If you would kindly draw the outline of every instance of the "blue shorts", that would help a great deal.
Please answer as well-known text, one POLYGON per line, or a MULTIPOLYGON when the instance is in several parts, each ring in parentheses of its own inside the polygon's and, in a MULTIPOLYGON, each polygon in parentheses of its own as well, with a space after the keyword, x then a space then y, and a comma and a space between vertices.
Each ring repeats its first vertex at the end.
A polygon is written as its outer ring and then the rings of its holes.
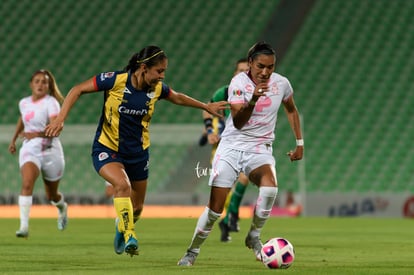
POLYGON ((123 164, 128 177, 130 181, 134 181, 143 180, 147 179, 149 175, 149 151, 148 149, 137 155, 132 156, 124 154, 121 154, 95 142, 92 149, 92 159, 95 170, 99 173, 99 170, 106 164, 112 162, 118 162, 123 164))

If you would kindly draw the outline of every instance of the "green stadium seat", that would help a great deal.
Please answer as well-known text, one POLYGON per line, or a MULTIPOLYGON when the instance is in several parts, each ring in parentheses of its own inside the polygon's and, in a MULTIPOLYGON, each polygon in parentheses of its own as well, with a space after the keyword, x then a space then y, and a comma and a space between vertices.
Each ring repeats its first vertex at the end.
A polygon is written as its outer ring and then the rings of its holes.
MULTIPOLYGON (((407 129, 409 119, 406 112, 411 109, 407 102, 413 102, 414 98, 408 91, 413 88, 412 75, 406 70, 413 67, 409 63, 414 41, 410 31, 413 25, 412 15, 414 3, 407 1, 390 1, 379 6, 373 1, 317 1, 307 18, 301 31, 295 39, 278 70, 286 72, 298 92, 295 97, 305 118, 306 156, 306 180, 312 191, 375 192, 390 191, 414 190, 414 181, 412 172, 400 159, 407 151, 406 141, 412 140, 414 134, 413 129, 407 129), (400 186, 399 182, 405 182, 405 188, 393 190, 392 186, 400 186)), ((408 149, 408 154, 413 153, 412 149, 408 149)))
MULTIPOLYGON (((283 59, 277 65, 277 71, 288 76, 296 92, 295 99, 303 116, 306 147, 306 181, 308 191, 375 192, 387 191, 394 192, 414 191, 414 175, 410 166, 414 153, 408 142, 414 139, 412 103, 414 99, 413 53, 414 41, 414 1, 385 1, 380 5, 373 1, 318 0, 314 5, 283 59)), ((4 34, 0 54, 2 61, 0 73, 9 76, 0 82, 0 125, 15 124, 18 115, 17 104, 20 98, 29 94, 28 81, 33 71, 45 67, 54 72, 61 90, 66 94, 73 85, 102 71, 122 69, 132 54, 147 44, 159 44, 165 49, 170 59, 166 82, 178 91, 186 92, 203 101, 207 101, 213 91, 230 80, 235 58, 243 56, 265 27, 279 1, 160 1, 107 1, 100 4, 98 17, 95 1, 79 1, 75 3, 42 0, 18 2, 7 0, 2 2, 0 11, 1 29, 4 34), (158 10, 158 16, 141 11, 158 10)), ((103 192, 103 181, 92 168, 89 155, 90 145, 64 144, 68 169, 61 184, 64 192, 103 192), (80 155, 85 158, 77 162, 80 155)), ((298 164, 291 164, 283 154, 292 147, 293 136, 282 111, 275 141, 275 155, 277 159, 278 179, 284 189, 298 190, 298 164)), ((168 166, 184 156, 187 147, 153 144, 149 192, 160 191, 173 167, 168 166)), ((200 110, 159 102, 152 123, 200 123, 200 110)), ((103 99, 102 94, 86 95, 77 103, 66 124, 97 124, 103 99)), ((6 155, 0 159, 0 167, 5 167, 1 177, 0 187, 7 192, 18 192, 20 184, 16 159, 6 155)), ((43 185, 37 184, 36 190, 40 191, 43 185)))

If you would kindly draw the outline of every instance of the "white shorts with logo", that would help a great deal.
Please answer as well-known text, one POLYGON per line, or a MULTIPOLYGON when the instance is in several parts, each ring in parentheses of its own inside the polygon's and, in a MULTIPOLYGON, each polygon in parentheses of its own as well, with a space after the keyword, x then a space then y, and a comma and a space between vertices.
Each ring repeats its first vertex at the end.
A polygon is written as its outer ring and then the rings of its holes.
POLYGON ((35 138, 30 140, 25 140, 19 152, 19 163, 20 169, 26 162, 33 162, 38 168, 41 172, 43 178, 49 181, 56 181, 62 178, 65 166, 64 155, 63 149, 59 139, 53 138, 53 142, 45 142, 46 138, 35 138))
POLYGON ((256 153, 241 151, 229 148, 220 144, 219 144, 212 163, 212 167, 209 180, 209 185, 217 187, 231 188, 237 179, 241 171, 247 176, 255 169, 263 165, 269 164, 274 169, 275 179, 276 177, 275 167, 276 163, 271 150, 263 153, 256 153))

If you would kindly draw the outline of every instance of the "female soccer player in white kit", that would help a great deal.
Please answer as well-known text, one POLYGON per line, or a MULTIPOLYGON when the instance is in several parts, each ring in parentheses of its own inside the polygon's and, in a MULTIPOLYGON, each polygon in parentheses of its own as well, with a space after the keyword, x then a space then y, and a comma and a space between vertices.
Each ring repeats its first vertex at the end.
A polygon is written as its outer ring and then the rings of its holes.
POLYGON ((16 151, 16 141, 19 136, 23 137, 23 141, 19 153, 19 163, 22 179, 22 186, 20 195, 18 201, 20 212, 20 229, 16 232, 16 236, 27 238, 29 234, 29 217, 33 199, 32 195, 36 179, 42 173, 47 198, 58 208, 58 222, 57 226, 59 230, 65 229, 67 222, 67 205, 62 194, 58 190, 59 182, 63 175, 65 165, 63 149, 60 141, 58 137, 51 138, 44 136, 44 130, 47 124, 56 117, 60 110, 60 103, 64 99, 56 83, 54 76, 48 70, 38 70, 32 76, 30 82, 30 87, 32 91, 32 95, 21 99, 19 103, 20 116, 17 123, 15 132, 8 148, 10 153, 14 154, 16 151))
POLYGON ((212 163, 212 171, 209 182, 211 190, 209 203, 199 218, 194 233, 192 240, 183 257, 179 260, 178 265, 183 266, 189 266, 193 265, 200 251, 200 247, 210 233, 216 220, 221 216, 227 195, 241 171, 259 188, 259 192, 254 211, 250 229, 245 240, 245 245, 253 251, 257 260, 261 259, 260 251, 262 247, 260 236, 261 231, 268 218, 278 191, 278 186, 275 165, 275 160, 272 154, 272 147, 279 106, 283 104, 291 127, 296 138, 296 150, 288 153, 291 161, 302 160, 304 147, 300 126, 299 115, 293 97, 293 91, 288 79, 274 72, 274 68, 276 59, 274 51, 270 45, 263 42, 258 42, 248 51, 248 59, 250 71, 236 75, 231 81, 228 91, 228 100, 231 105, 231 114, 228 118, 212 163))

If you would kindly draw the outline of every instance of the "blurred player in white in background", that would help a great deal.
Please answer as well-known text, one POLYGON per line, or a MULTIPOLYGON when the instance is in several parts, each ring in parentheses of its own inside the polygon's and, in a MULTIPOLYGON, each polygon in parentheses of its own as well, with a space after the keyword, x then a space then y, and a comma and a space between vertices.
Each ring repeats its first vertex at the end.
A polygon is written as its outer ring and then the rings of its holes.
POLYGON ((21 99, 19 103, 20 116, 17 123, 15 132, 9 145, 8 149, 10 153, 16 154, 16 141, 19 136, 23 137, 23 142, 19 152, 19 163, 22 179, 22 186, 20 195, 18 201, 20 212, 20 229, 16 232, 16 236, 27 238, 29 234, 29 219, 30 211, 33 201, 33 191, 36 180, 41 173, 44 182, 45 190, 47 199, 58 208, 58 229, 61 230, 65 229, 67 222, 67 204, 64 200, 64 196, 58 191, 59 182, 63 175, 65 165, 63 149, 60 141, 58 137, 44 137, 44 130, 46 125, 56 117, 60 110, 60 104, 64 99, 56 83, 54 76, 48 70, 38 70, 32 76, 30 82, 30 87, 33 95, 21 99))
POLYGON ((259 191, 250 228, 245 240, 245 245, 254 251, 256 259, 261 260, 260 251, 262 247, 260 236, 263 227, 269 216, 278 191, 278 185, 275 167, 276 163, 272 153, 272 146, 279 107, 283 104, 287 117, 296 139, 296 149, 288 153, 291 161, 302 160, 304 148, 298 112, 293 97, 293 90, 288 79, 274 72, 276 59, 275 52, 268 43, 260 42, 252 46, 248 52, 249 72, 236 75, 230 83, 228 101, 231 105, 231 115, 228 119, 213 161, 210 179, 211 190, 209 203, 199 218, 190 244, 184 256, 179 260, 178 265, 183 266, 192 266, 200 252, 200 247, 209 235, 217 219, 221 216, 227 195, 241 171, 258 187, 259 191))

